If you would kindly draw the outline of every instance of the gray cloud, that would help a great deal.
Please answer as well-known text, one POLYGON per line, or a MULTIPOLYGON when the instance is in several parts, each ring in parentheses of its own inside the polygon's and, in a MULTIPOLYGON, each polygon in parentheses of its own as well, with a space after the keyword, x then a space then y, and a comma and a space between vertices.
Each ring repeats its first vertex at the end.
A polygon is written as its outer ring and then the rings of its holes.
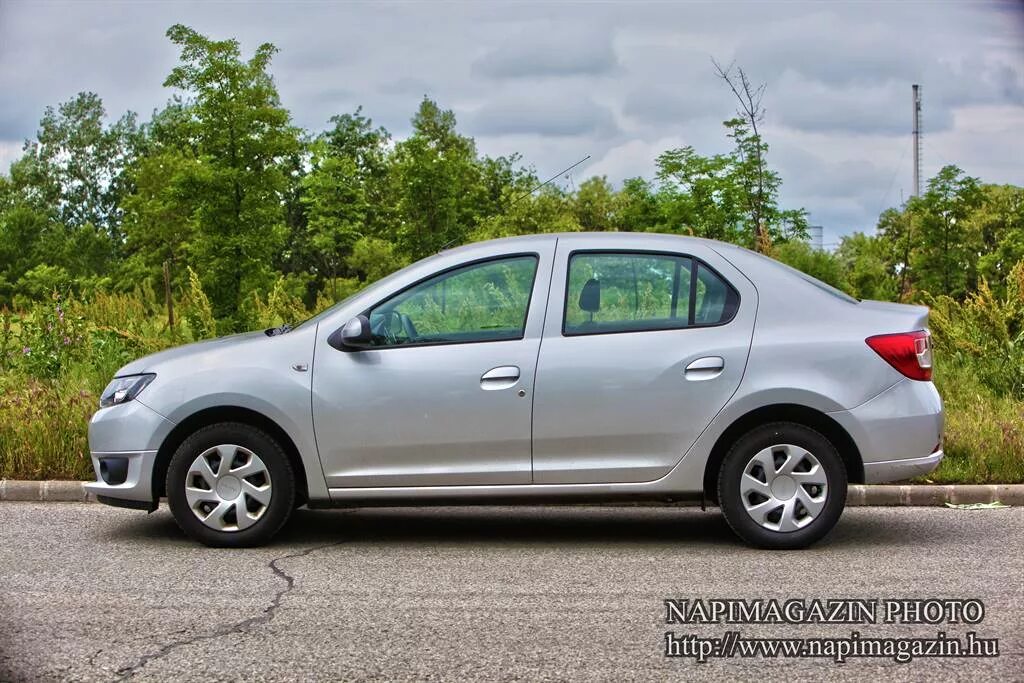
POLYGON ((957 24, 943 24, 923 34, 919 27, 908 33, 908 25, 873 17, 858 22, 853 30, 850 17, 823 11, 770 27, 743 44, 735 54, 736 63, 747 69, 757 81, 768 81, 775 111, 784 125, 812 132, 840 132, 856 134, 898 134, 908 131, 909 84, 923 83, 927 90, 926 119, 930 131, 948 130, 953 124, 953 109, 964 106, 1007 102, 1024 103, 1024 62, 1007 63, 1007 55, 967 48, 957 24))
POLYGON ((473 63, 473 74, 495 79, 585 75, 590 76, 610 74, 617 68, 618 62, 611 40, 611 33, 594 30, 582 30, 572 27, 544 25, 539 27, 532 27, 509 38, 498 47, 489 51, 473 63))
MULTIPOLYGON (((864 135, 897 135, 909 133, 911 126, 911 96, 909 84, 893 82, 858 89, 840 88, 819 82, 805 80, 795 75, 788 75, 773 89, 767 116, 781 125, 812 133, 840 133, 864 135)), ((952 125, 952 115, 948 108, 929 107, 923 114, 929 130, 946 129, 952 125)))
POLYGON ((553 95, 549 97, 534 98, 528 97, 503 98, 489 102, 470 114, 467 124, 470 131, 476 134, 487 136, 518 135, 537 135, 549 137, 592 135, 600 138, 616 134, 617 130, 611 111, 587 97, 553 95))
POLYGON ((720 119, 730 116, 732 103, 725 92, 718 89, 696 88, 687 90, 682 87, 670 88, 658 85, 628 91, 623 102, 623 114, 647 123, 658 124, 678 124, 690 122, 695 119, 710 116, 720 119))

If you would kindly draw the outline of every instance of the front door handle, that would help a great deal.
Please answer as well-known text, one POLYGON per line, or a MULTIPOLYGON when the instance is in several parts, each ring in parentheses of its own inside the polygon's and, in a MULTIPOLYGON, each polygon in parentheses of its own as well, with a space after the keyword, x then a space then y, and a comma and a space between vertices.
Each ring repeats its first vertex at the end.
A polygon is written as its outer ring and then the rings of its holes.
POLYGON ((723 372, 725 363, 723 358, 716 356, 698 358, 686 366, 684 373, 685 378, 692 381, 699 381, 712 379, 718 376, 723 372))
POLYGON ((482 389, 487 390, 496 390, 509 388, 515 385, 518 381, 520 377, 520 369, 516 366, 501 366, 492 369, 486 372, 481 376, 480 383, 482 389))

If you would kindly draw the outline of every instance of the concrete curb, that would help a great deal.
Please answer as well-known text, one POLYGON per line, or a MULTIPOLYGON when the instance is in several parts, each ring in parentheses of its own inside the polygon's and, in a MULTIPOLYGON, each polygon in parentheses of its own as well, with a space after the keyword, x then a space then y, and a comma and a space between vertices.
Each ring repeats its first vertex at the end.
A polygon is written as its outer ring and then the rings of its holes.
MULTIPOLYGON (((1024 484, 990 484, 986 485, 850 485, 848 493, 847 506, 943 506, 946 502, 955 504, 1000 502, 1012 506, 1024 506, 1024 484)), ((0 501, 71 502, 95 502, 95 496, 84 489, 83 485, 87 482, 50 480, 46 481, 0 480, 0 501)))
POLYGON ((95 496, 85 490, 83 485, 89 482, 58 480, 0 480, 0 501, 57 502, 96 502, 95 496))
POLYGON ((998 502, 1012 506, 1024 506, 1024 484, 952 485, 850 485, 848 495, 847 506, 942 506, 947 503, 958 504, 985 503, 998 502))

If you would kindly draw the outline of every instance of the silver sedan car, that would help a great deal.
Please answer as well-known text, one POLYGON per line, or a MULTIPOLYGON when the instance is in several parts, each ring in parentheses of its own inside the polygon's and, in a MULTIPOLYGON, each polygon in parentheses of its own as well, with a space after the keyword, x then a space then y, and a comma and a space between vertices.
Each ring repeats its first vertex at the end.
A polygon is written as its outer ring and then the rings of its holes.
POLYGON ((931 378, 931 347, 925 307, 857 300, 757 253, 721 242, 659 234, 575 233, 502 239, 451 249, 404 268, 301 324, 191 344, 142 358, 123 367, 104 392, 88 432, 97 481, 86 486, 101 502, 153 511, 165 496, 175 520, 190 537, 212 546, 247 546, 266 542, 286 523, 293 508, 380 505, 698 500, 717 504, 739 537, 762 548, 801 548, 823 537, 838 522, 849 484, 900 480, 927 473, 942 460, 943 408, 931 378))

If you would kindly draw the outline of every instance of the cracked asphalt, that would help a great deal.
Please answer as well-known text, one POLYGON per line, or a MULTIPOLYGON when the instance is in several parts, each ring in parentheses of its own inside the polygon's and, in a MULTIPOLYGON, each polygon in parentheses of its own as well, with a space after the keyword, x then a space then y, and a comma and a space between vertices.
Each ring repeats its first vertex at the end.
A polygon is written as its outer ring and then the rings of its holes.
POLYGON ((809 551, 771 552, 749 549, 733 538, 720 514, 692 508, 600 507, 521 507, 366 509, 347 511, 299 511, 271 547, 241 551, 207 549, 184 539, 165 508, 152 515, 93 504, 0 503, 0 680, 220 680, 457 679, 596 680, 671 679, 744 680, 881 678, 911 680, 1022 679, 1024 664, 1024 508, 976 511, 929 508, 855 508, 847 510, 836 531, 809 551), (664 598, 977 598, 986 602, 985 620, 976 626, 839 625, 739 626, 666 626, 664 598), (1000 639, 1000 657, 988 659, 920 659, 904 665, 887 660, 721 659, 704 663, 663 657, 665 631, 721 637, 726 629, 757 637, 847 636, 853 627, 866 636, 962 636, 969 630, 1000 639))

